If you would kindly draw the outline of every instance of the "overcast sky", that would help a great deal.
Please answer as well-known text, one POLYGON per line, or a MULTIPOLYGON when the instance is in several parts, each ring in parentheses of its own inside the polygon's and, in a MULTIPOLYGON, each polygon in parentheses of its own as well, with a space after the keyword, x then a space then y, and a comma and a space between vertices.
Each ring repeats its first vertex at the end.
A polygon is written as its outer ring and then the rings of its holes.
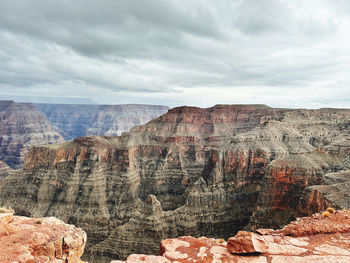
POLYGON ((0 94, 34 95, 60 97, 85 97, 104 104, 137 103, 162 104, 171 106, 184 105, 211 106, 215 104, 260 103, 281 107, 303 107, 307 108, 328 107, 350 107, 350 1, 346 0, 183 0, 73 0, 10 0, 0 2, 0 94))

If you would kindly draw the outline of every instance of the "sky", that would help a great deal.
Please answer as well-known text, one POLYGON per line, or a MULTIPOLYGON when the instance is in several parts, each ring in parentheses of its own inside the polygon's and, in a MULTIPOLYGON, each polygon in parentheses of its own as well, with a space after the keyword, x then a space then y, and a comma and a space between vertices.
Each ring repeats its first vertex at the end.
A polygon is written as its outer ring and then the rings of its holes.
POLYGON ((350 0, 191 0, 73 0, 12 0, 0 2, 0 95, 14 95, 60 97, 77 97, 89 99, 101 104, 141 103, 173 106, 188 105, 207 107, 217 104, 265 104, 275 107, 309 108, 332 107, 350 108, 350 0))

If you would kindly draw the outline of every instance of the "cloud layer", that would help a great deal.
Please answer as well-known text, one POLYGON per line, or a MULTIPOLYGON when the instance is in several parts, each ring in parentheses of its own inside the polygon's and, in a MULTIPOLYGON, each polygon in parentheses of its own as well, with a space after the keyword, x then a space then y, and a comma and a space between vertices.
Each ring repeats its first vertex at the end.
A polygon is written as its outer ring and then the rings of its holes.
POLYGON ((272 106, 289 107, 350 107, 350 3, 345 0, 294 0, 220 0, 176 0, 172 1, 156 0, 131 1, 127 0, 72 1, 68 0, 55 1, 43 0, 12 0, 0 2, 0 94, 13 94, 70 97, 86 97, 100 103, 147 103, 166 104, 171 106, 188 105, 209 106, 220 103, 264 103, 272 106))

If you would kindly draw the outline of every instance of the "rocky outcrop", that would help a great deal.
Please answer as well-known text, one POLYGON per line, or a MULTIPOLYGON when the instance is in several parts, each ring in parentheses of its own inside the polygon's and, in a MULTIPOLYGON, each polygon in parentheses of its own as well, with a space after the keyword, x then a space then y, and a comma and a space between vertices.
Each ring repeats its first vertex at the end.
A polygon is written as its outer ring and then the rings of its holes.
POLYGON ((61 135, 54 131, 52 127, 43 114, 37 110, 33 104, 25 103, 16 103, 12 101, 0 101, 0 160, 4 161, 6 164, 15 169, 22 168, 24 157, 31 146, 38 145, 60 143, 65 142, 61 135))
MULTIPOLYGON (((161 256, 152 256, 140 254, 134 254, 127 257, 126 263, 147 262, 160 263, 183 262, 226 262, 249 263, 265 263, 269 262, 273 263, 288 262, 298 263, 313 262, 332 262, 345 263, 350 261, 350 212, 344 210, 325 217, 320 214, 316 214, 311 218, 300 218, 296 221, 289 224, 280 230, 264 229, 259 229, 256 233, 240 231, 235 237, 229 238, 227 242, 217 239, 201 237, 202 238, 195 238, 187 236, 174 239, 166 239, 161 242, 160 251, 161 256)), ((110 263, 121 263, 124 261, 113 261, 110 263)))
POLYGON ((11 171, 13 170, 5 163, 1 161, 0 162, 0 183, 2 179, 11 171))
POLYGON ((89 105, 67 104, 35 104, 37 108, 47 116, 47 118, 51 123, 64 138, 65 140, 70 141, 76 138, 88 135, 99 135, 116 136, 128 131, 134 126, 144 124, 153 119, 167 112, 168 106, 135 104, 117 105, 89 105))
POLYGON ((82 229, 69 225, 63 223, 62 221, 52 217, 48 218, 31 218, 15 216, 11 213, 2 213, 0 210, 0 262, 5 263, 21 262, 30 263, 50 263, 81 263, 80 257, 82 256, 86 240, 86 234, 82 229))
POLYGON ((350 170, 342 170, 337 172, 327 173, 323 176, 323 185, 314 185, 307 188, 304 191, 299 202, 298 208, 299 214, 306 215, 311 215, 311 214, 322 210, 329 206, 332 206, 338 208, 350 208, 350 170))
POLYGON ((275 109, 262 105, 218 105, 211 108, 182 107, 171 109, 167 113, 145 125, 134 127, 130 132, 118 137, 96 136, 83 137, 63 144, 35 147, 28 153, 22 173, 11 173, 4 179, 0 192, 0 205, 13 206, 20 214, 35 216, 54 216, 82 227, 89 235, 86 256, 92 262, 106 262, 111 259, 121 259, 132 253, 157 253, 159 241, 166 238, 182 236, 206 236, 227 238, 236 234, 241 229, 267 228, 280 226, 295 218, 299 207, 303 207, 300 200, 309 186, 325 184, 324 175, 341 170, 350 169, 347 157, 349 152, 349 132, 346 128, 350 118, 350 110, 331 109, 307 110, 275 109))

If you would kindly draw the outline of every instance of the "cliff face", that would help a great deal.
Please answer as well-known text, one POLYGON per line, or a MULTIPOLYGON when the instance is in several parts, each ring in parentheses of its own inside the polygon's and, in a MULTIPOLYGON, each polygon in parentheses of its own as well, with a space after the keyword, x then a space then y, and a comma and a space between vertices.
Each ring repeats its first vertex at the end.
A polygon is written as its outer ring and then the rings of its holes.
POLYGON ((8 166, 8 165, 1 161, 0 162, 0 183, 1 185, 1 180, 11 171, 13 170, 8 166))
POLYGON ((151 254, 158 252, 159 241, 165 238, 188 235, 195 236, 230 237, 242 228, 273 227, 289 222, 304 205, 298 202, 308 187, 325 183, 324 175, 331 172, 348 169, 349 137, 348 125, 350 117, 350 110, 321 109, 317 110, 296 110, 274 109, 261 105, 219 105, 208 109, 189 107, 176 108, 145 125, 135 127, 128 133, 118 137, 84 137, 59 145, 33 147, 27 156, 22 173, 11 173, 3 181, 3 185, 0 189, 0 205, 12 206, 21 214, 35 216, 54 216, 80 226, 88 233, 89 239, 86 256, 93 262, 106 262, 111 259, 124 258, 130 254, 139 252, 151 254))
POLYGON ((4 213, 0 210, 0 262, 5 263, 21 262, 30 263, 64 263, 81 263, 80 257, 83 253, 86 240, 86 233, 82 230, 71 225, 64 224, 63 222, 55 218, 31 218, 15 216, 11 213, 4 213))
POLYGON ((48 120, 56 127, 58 132, 63 136, 65 140, 70 141, 78 137, 89 135, 101 135, 114 136, 130 130, 134 126, 144 124, 153 119, 163 114, 168 110, 167 106, 131 104, 123 105, 94 105, 60 104, 35 104, 38 109, 46 115, 48 120))
POLYGON ((45 144, 62 143, 64 140, 61 135, 54 131, 52 127, 43 114, 38 111, 33 104, 25 103, 16 103, 12 101, 0 101, 0 159, 13 168, 17 169, 22 167, 25 154, 31 146, 45 144))
MULTIPOLYGON (((228 239, 228 241, 202 237, 200 238, 194 238, 189 236, 172 239, 162 240, 160 248, 161 256, 153 256, 141 254, 134 254, 127 257, 126 263, 143 262, 165 263, 178 262, 200 262, 204 263, 217 262, 260 263, 265 263, 269 262, 273 263, 290 262, 296 263, 315 262, 331 262, 346 263, 350 261, 350 251, 349 247, 350 235, 349 211, 338 211, 326 217, 319 214, 315 214, 310 218, 300 218, 296 221, 291 223, 280 230, 264 229, 259 229, 256 233, 241 231, 234 237, 228 239)), ((111 263, 122 263, 125 261, 111 261, 111 263)))

